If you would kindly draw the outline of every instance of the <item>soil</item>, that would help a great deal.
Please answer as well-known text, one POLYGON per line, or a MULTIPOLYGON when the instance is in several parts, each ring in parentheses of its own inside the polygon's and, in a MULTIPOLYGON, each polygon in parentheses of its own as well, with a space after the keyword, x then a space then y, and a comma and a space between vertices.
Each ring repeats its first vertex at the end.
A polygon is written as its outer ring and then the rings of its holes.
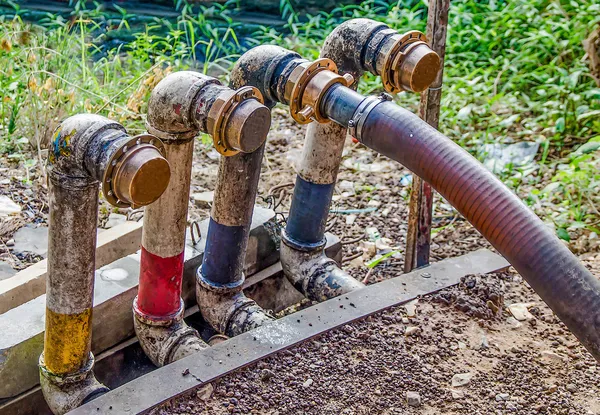
MULTIPOLYGON (((600 367, 515 271, 495 274, 467 276, 458 286, 419 300, 415 316, 408 317, 404 307, 399 307, 336 330, 225 377, 197 393, 177 399, 155 410, 155 414, 386 414, 600 414, 600 367), (516 321, 505 309, 512 303, 533 303, 531 320, 516 321), (467 384, 451 386, 456 374, 467 384)), ((369 284, 402 274, 409 190, 409 172, 401 166, 349 140, 346 147, 334 199, 327 230, 343 238, 344 268, 355 277, 369 284), (392 255, 372 268, 366 266, 377 255, 393 251, 392 255)), ((24 209, 20 215, 0 220, 0 259, 19 270, 41 258, 37 257, 18 257, 11 252, 12 234, 27 223, 45 227, 48 211, 46 185, 39 166, 26 169, 14 159, 0 159, 0 194, 9 196, 24 209)), ((287 215, 295 176, 294 163, 300 159, 304 130, 288 119, 284 110, 276 107, 263 167, 257 203, 273 208, 281 219, 287 215)), ((460 255, 490 245, 439 196, 435 199, 434 228, 431 256, 433 261, 460 255)), ((213 190, 218 169, 218 154, 198 141, 194 161, 191 194, 213 190)), ((570 246, 596 275, 600 275, 599 242, 581 234, 570 246)), ((121 212, 139 220, 141 213, 115 209, 101 202, 99 226, 103 226, 110 212, 121 212)), ((190 203, 189 222, 207 218, 210 209, 190 203)))

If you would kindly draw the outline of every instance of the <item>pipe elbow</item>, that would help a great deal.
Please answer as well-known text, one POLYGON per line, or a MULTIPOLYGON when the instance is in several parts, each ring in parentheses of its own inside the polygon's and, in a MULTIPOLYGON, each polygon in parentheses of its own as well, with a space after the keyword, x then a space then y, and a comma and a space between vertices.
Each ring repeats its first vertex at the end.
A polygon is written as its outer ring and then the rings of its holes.
POLYGON ((145 353, 157 367, 161 367, 176 361, 184 357, 202 350, 208 346, 200 337, 197 331, 186 324, 183 320, 183 305, 178 315, 171 320, 163 321, 153 321, 142 316, 142 314, 136 311, 137 297, 134 303, 134 328, 140 344, 145 353))
POLYGON ((411 31, 401 34, 382 23, 364 18, 347 20, 331 32, 324 42, 320 56, 334 60, 341 74, 350 73, 355 79, 355 85, 365 71, 381 76, 383 85, 386 91, 393 93, 401 91, 421 92, 425 90, 434 82, 441 67, 441 60, 438 54, 430 48, 423 33, 416 31, 411 31))
POLYGON ((220 333, 228 336, 233 337, 256 328, 264 325, 274 320, 274 318, 267 314, 265 310, 258 306, 255 301, 245 296, 241 289, 241 285, 233 286, 216 286, 203 278, 200 272, 197 274, 196 293, 197 302, 203 317, 212 327, 220 333))
POLYGON ((109 389, 98 381, 93 374, 94 358, 91 354, 85 366, 75 373, 67 375, 56 375, 46 369, 44 362, 44 355, 42 354, 39 361, 40 379, 40 384, 43 395, 52 413, 56 415, 60 415, 65 414, 78 407, 109 391, 109 389))
POLYGON ((251 49, 242 55, 238 60, 230 73, 230 87, 236 89, 246 86, 252 86, 257 88, 261 93, 265 101, 265 105, 272 107, 278 102, 282 102, 284 92, 286 77, 280 76, 285 72, 290 72, 286 69, 292 61, 301 59, 300 55, 296 53, 280 47, 272 45, 263 45, 251 49))
POLYGON ((167 187, 170 179, 170 165, 163 156, 164 150, 162 142, 149 134, 130 137, 122 125, 99 115, 89 114, 80 114, 65 119, 57 128, 50 143, 49 160, 49 171, 51 180, 56 184, 64 186, 84 186, 101 182, 103 192, 108 202, 119 207, 138 207, 147 205, 157 200, 167 187))
POLYGON ((149 132, 162 139, 179 140, 185 140, 195 136, 201 128, 196 122, 195 111, 196 113, 196 102, 199 92, 207 85, 212 84, 221 85, 217 79, 192 71, 181 71, 170 74, 158 83, 152 91, 148 105, 146 126, 149 132))
POLYGON ((309 299, 320 302, 363 288, 364 285, 342 270, 334 260, 327 257, 323 251, 322 247, 305 251, 293 247, 286 243, 286 237, 284 233, 280 249, 280 256, 283 272, 294 287, 309 299))

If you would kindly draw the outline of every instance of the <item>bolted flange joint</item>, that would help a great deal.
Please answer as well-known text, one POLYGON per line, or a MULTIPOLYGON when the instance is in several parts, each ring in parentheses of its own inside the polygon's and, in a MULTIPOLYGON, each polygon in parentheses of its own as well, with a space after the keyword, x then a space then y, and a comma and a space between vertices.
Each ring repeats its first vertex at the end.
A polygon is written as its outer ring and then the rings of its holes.
POLYGON ((98 381, 93 374, 94 356, 90 353, 86 364, 80 369, 77 372, 65 375, 57 375, 48 370, 44 362, 44 354, 42 353, 39 360, 40 376, 40 383, 43 395, 51 411, 56 415, 62 415, 99 396, 109 391, 109 389, 98 381))
POLYGON ((326 123, 330 121, 321 111, 321 103, 329 88, 335 84, 340 84, 344 86, 349 86, 355 81, 351 74, 339 75, 335 64, 332 60, 325 58, 321 58, 312 62, 306 61, 296 66, 289 75, 285 85, 284 100, 288 103, 290 110, 290 114, 295 121, 301 124, 307 124, 313 121, 320 123, 326 123))

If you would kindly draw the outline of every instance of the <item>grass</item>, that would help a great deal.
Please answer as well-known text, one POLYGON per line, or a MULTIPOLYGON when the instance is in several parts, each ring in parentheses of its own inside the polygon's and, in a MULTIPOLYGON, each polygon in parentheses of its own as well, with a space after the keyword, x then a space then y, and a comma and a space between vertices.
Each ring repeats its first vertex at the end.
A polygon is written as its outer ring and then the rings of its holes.
MULTIPOLYGON (((600 123, 600 89, 590 73, 582 43, 600 23, 600 0, 565 0, 497 1, 454 0, 451 7, 440 130, 482 160, 486 158, 485 145, 494 143, 507 144, 523 141, 537 141, 541 148, 534 170, 509 164, 501 174, 505 183, 520 193, 535 211, 555 225, 559 235, 565 240, 584 231, 598 233, 600 197, 599 157, 600 123)), ((370 0, 358 5, 340 7, 328 13, 299 16, 288 0, 281 0, 281 15, 286 23, 284 28, 260 27, 249 35, 240 36, 243 28, 232 19, 235 3, 196 8, 179 1, 180 18, 173 22, 153 19, 132 34, 129 14, 123 9, 119 18, 108 19, 98 10, 86 10, 77 2, 70 20, 51 15, 34 27, 16 17, 2 22, 0 29, 0 88, 5 92, 0 107, 0 151, 17 158, 30 158, 29 147, 38 155, 57 123, 66 115, 84 111, 99 113, 121 121, 134 133, 142 131, 147 99, 154 85, 169 72, 191 68, 208 73, 224 75, 239 53, 257 44, 272 43, 294 50, 308 58, 316 58, 323 39, 341 21, 356 17, 376 18, 401 31, 412 29, 425 30, 426 9, 421 1, 401 1, 394 3, 370 0), (127 32, 128 42, 118 42, 127 32)), ((378 78, 367 74, 361 86, 361 92, 372 93, 381 89, 378 78)), ((402 93, 395 99, 401 104, 416 109, 418 96, 402 93)))

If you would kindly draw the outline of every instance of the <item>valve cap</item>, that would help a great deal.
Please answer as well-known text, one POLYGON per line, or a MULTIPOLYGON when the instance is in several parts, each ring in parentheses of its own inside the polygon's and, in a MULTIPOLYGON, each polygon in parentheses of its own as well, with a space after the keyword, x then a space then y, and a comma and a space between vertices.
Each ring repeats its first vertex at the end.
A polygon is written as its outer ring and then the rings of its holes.
POLYGON ((245 153, 249 153, 253 152, 261 146, 265 141, 270 128, 271 118, 270 110, 256 99, 248 99, 243 101, 235 108, 228 121, 225 127, 225 136, 230 147, 245 153))
POLYGON ((398 73, 401 74, 400 83, 405 90, 416 92, 422 92, 434 82, 440 68, 441 61, 439 55, 435 52, 425 43, 417 44, 406 56, 398 73))

